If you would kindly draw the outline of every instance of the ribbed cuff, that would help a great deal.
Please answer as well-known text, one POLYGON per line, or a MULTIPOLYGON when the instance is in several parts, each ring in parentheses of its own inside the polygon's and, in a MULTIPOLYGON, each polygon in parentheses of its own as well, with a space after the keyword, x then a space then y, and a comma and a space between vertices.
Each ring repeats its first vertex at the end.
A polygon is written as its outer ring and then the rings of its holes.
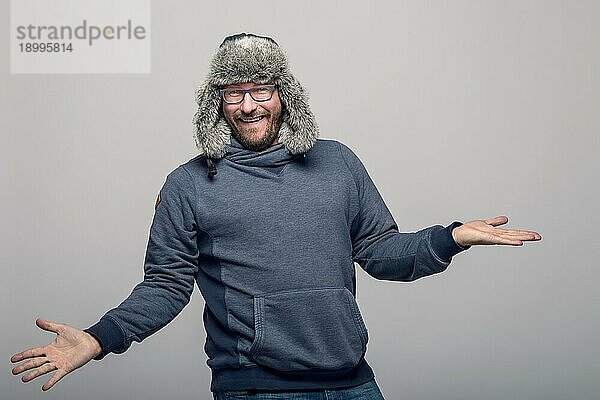
POLYGON ((457 227, 462 225, 462 222, 455 221, 443 229, 434 229, 431 234, 431 245, 434 252, 443 260, 447 262, 451 261, 453 256, 471 247, 470 246, 464 247, 457 244, 452 237, 452 230, 457 227))
POLYGON ((96 324, 83 330, 93 336, 100 344, 102 351, 94 360, 101 360, 104 356, 113 351, 124 347, 124 336, 120 327, 110 318, 106 317, 102 317, 96 324))

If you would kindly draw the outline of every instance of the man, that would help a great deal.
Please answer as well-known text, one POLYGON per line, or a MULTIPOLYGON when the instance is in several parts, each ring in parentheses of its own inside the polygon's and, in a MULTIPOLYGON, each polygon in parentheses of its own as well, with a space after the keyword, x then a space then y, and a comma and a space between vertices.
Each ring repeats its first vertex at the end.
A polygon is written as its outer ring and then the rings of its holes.
POLYGON ((170 322, 187 303, 196 282, 206 302, 203 318, 207 335, 205 348, 212 373, 211 389, 217 398, 234 393, 245 397, 263 391, 277 392, 280 399, 335 391, 337 398, 382 398, 371 369, 364 357, 369 336, 355 299, 356 291, 354 261, 376 279, 410 281, 446 270, 453 256, 473 245, 494 244, 517 245, 542 239, 537 232, 496 228, 509 220, 505 217, 434 226, 412 233, 399 233, 396 224, 361 161, 348 147, 334 140, 318 139, 318 128, 301 86, 291 73, 284 54, 272 38, 241 34, 225 38, 211 63, 209 76, 195 94, 199 107, 194 119, 196 143, 202 154, 175 169, 168 176, 158 196, 146 254, 144 279, 119 306, 107 312, 95 325, 83 331, 64 325, 42 320, 35 321, 40 328, 57 333, 56 341, 48 346, 29 349, 12 357, 12 362, 26 361, 13 369, 15 375, 26 371, 23 382, 56 370, 42 388, 47 391, 63 376, 93 359, 126 351, 133 341, 141 341, 170 322))

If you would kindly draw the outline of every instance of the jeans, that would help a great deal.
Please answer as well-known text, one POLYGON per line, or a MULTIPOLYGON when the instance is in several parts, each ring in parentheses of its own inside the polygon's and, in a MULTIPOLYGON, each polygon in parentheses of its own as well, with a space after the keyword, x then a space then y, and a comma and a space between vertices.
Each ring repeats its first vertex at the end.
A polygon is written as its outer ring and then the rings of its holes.
POLYGON ((320 390, 312 390, 306 391, 302 390, 282 391, 273 391, 251 390, 253 389, 218 392, 213 393, 214 400, 385 400, 376 382, 373 378, 372 380, 357 386, 347 388, 320 390))

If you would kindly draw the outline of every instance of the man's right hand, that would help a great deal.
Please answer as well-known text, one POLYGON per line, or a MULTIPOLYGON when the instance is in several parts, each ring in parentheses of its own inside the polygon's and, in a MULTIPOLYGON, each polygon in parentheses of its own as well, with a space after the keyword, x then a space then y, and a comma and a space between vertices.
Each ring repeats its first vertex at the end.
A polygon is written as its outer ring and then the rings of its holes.
POLYGON ((36 325, 40 328, 57 334, 55 340, 47 346, 28 349, 12 356, 10 361, 14 363, 27 360, 11 370, 16 375, 29 370, 21 379, 24 383, 37 377, 50 372, 56 371, 42 387, 44 391, 49 389, 67 374, 82 366, 101 353, 101 346, 94 337, 83 331, 64 324, 56 323, 37 318, 36 325))

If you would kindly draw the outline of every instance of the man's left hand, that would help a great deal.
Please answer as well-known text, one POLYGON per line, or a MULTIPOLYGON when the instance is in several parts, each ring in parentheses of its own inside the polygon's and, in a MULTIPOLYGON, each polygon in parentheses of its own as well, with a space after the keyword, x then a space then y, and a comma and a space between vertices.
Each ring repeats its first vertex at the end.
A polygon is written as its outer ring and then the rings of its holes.
POLYGON ((465 247, 472 245, 503 245, 522 246, 524 241, 537 241, 541 240, 541 235, 537 232, 525 230, 502 229, 496 227, 508 223, 508 217, 504 216, 498 216, 491 219, 470 221, 452 230, 452 234, 453 238, 458 245, 465 247))

